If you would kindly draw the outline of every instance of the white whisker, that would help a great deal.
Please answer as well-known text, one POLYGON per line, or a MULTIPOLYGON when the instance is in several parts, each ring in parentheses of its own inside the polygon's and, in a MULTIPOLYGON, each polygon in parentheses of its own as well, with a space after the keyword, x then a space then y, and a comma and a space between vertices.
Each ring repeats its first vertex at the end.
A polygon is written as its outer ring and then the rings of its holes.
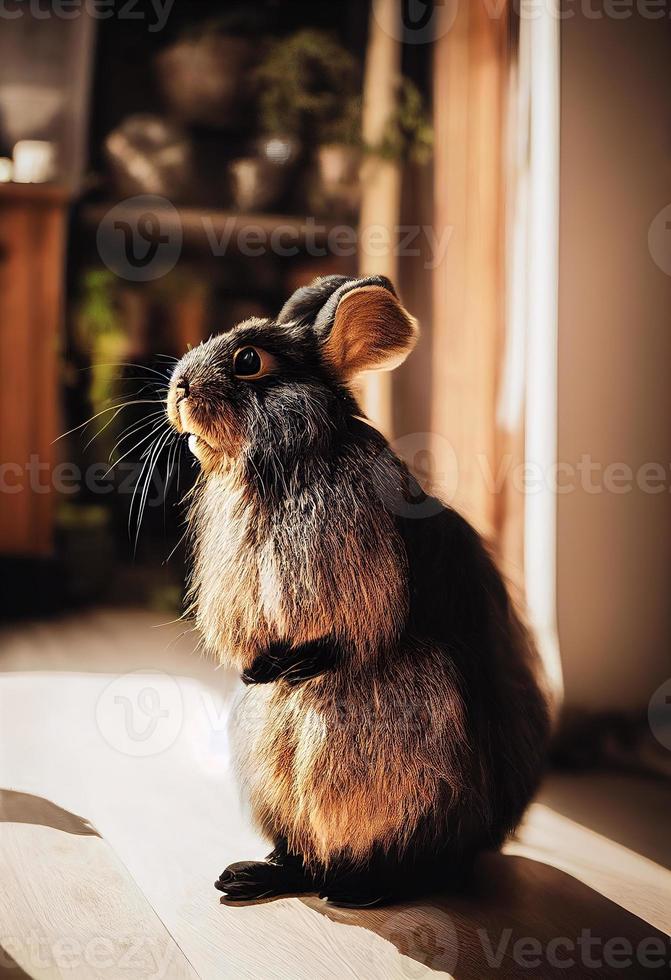
POLYGON ((103 409, 84 422, 68 430, 57 437, 53 440, 52 445, 56 442, 77 431, 86 427, 106 412, 114 411, 118 413, 122 409, 136 405, 147 404, 166 404, 166 399, 147 399, 145 400, 135 400, 119 405, 110 406, 103 409))

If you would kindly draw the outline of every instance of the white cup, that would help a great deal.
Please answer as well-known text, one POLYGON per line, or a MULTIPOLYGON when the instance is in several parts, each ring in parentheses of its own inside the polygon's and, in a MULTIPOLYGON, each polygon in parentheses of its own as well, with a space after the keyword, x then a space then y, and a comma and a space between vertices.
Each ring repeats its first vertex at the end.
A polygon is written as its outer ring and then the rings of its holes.
POLYGON ((48 141, 28 140, 21 140, 16 143, 13 150, 13 161, 14 169, 13 178, 15 182, 24 183, 42 183, 50 181, 55 176, 56 148, 54 143, 48 141))

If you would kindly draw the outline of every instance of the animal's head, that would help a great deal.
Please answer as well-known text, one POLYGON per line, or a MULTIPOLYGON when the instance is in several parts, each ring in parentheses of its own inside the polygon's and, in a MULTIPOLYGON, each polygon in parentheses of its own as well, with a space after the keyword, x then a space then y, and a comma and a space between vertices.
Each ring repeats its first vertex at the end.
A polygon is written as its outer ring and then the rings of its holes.
POLYGON ((329 443, 333 434, 357 408, 348 386, 363 372, 392 369, 401 363, 413 348, 417 337, 417 324, 398 301, 390 281, 381 276, 362 280, 330 275, 298 290, 285 305, 276 319, 250 319, 190 350, 174 368, 168 395, 168 418, 179 432, 189 434, 190 447, 207 472, 247 453, 291 459, 329 443))

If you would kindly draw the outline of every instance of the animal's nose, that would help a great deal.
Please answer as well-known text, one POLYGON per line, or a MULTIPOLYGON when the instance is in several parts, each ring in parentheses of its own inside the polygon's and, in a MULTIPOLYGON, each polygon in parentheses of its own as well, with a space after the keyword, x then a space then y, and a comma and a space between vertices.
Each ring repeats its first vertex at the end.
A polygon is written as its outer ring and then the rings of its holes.
POLYGON ((176 401, 177 403, 189 397, 189 381, 183 377, 177 380, 175 387, 176 401))

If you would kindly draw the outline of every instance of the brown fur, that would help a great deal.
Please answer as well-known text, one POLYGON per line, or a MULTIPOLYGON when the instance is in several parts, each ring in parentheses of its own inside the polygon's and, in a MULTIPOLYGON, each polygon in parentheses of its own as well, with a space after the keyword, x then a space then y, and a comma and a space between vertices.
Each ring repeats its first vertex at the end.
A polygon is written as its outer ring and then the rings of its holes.
POLYGON ((333 327, 324 346, 324 355, 339 375, 348 379, 366 371, 379 370, 390 370, 400 365, 414 347, 418 336, 417 321, 407 313, 392 293, 380 286, 364 286, 347 292, 338 306, 333 327))
POLYGON ((278 518, 269 521, 262 500, 246 486, 241 470, 234 462, 214 469, 196 492, 189 519, 194 541, 195 559, 189 595, 194 615, 208 647, 224 662, 244 670, 263 646, 275 640, 288 640, 295 646, 333 632, 348 650, 355 664, 372 659, 397 637, 402 627, 406 611, 404 560, 402 546, 389 515, 382 511, 374 523, 356 496, 342 501, 343 509, 333 512, 319 495, 310 501, 309 514, 302 513, 302 498, 288 498, 278 518), (368 532, 364 537, 354 531, 361 520, 370 522, 368 532))
POLYGON ((261 647, 282 637, 297 645, 333 630, 352 655, 342 671, 293 689, 281 684, 248 688, 237 712, 239 769, 259 825, 287 837, 291 847, 309 861, 327 864, 334 853, 362 860, 373 844, 408 838, 435 799, 440 780, 449 784, 455 797, 461 791, 459 771, 453 764, 465 750, 464 710, 455 678, 438 666, 439 656, 431 646, 408 641, 380 664, 376 660, 399 639, 406 613, 406 576, 399 537, 384 511, 371 523, 369 514, 358 516, 356 500, 351 502, 349 527, 316 503, 310 522, 293 535, 297 520, 288 512, 272 527, 235 471, 211 476, 199 490, 191 515, 196 557, 190 593, 198 626, 206 642, 222 661, 245 669, 261 647), (352 532, 361 519, 370 524, 368 541, 352 532))
POLYGON ((548 717, 534 675, 536 657, 532 642, 512 608, 501 579, 476 533, 457 515, 434 500, 431 517, 415 520, 410 501, 415 491, 407 470, 379 434, 365 425, 344 381, 359 371, 394 362, 411 348, 416 334, 414 323, 382 279, 360 286, 334 276, 297 293, 274 325, 252 320, 188 353, 175 371, 168 411, 177 429, 201 436, 196 451, 204 469, 190 512, 194 559, 189 595, 191 609, 206 644, 222 662, 246 671, 273 642, 292 648, 327 637, 341 654, 335 669, 293 687, 281 680, 247 687, 235 713, 234 741, 240 769, 257 823, 275 842, 282 841, 311 868, 365 866, 374 853, 404 855, 418 849, 426 862, 449 847, 457 860, 483 846, 497 846, 518 820, 539 777, 548 717), (273 376, 245 383, 231 377, 231 359, 242 344, 252 344, 273 357, 273 376), (188 376, 188 403, 176 399, 180 379, 188 376))
POLYGON ((340 673, 294 689, 281 685, 251 687, 238 708, 236 723, 240 767, 258 823, 272 835, 279 833, 287 838, 291 850, 304 856, 308 863, 328 866, 335 856, 362 863, 374 845, 407 844, 422 817, 435 805, 441 783, 448 783, 455 799, 461 793, 460 760, 467 750, 463 705, 456 680, 437 671, 438 656, 432 648, 409 644, 381 669, 370 665, 359 674, 340 673))

